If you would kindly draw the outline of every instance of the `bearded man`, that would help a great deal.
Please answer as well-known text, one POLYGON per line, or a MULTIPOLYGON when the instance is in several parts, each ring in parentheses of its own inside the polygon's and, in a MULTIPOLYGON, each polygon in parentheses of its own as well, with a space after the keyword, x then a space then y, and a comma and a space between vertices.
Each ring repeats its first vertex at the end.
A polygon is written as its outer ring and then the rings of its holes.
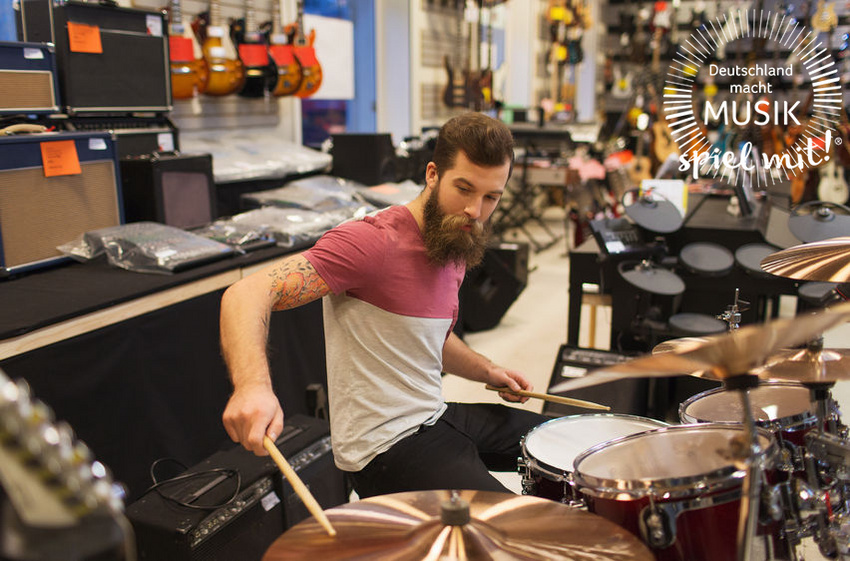
MULTIPOLYGON (((224 428, 232 439, 258 455, 264 455, 263 436, 275 439, 284 427, 284 414, 273 390, 266 353, 269 319, 272 310, 287 310, 323 297, 332 447, 336 465, 347 473, 359 497, 414 490, 461 489, 508 491, 489 471, 515 470, 522 436, 547 419, 539 414, 497 404, 446 403, 442 396, 442 372, 514 390, 534 389, 521 373, 496 365, 471 349, 451 331, 458 315, 458 294, 466 269, 480 263, 486 248, 490 220, 513 169, 513 136, 504 124, 481 114, 469 113, 451 119, 440 130, 433 159, 426 168, 426 185, 421 194, 407 205, 391 207, 362 220, 345 223, 326 233, 311 249, 287 258, 230 286, 223 296, 221 307, 221 343, 234 388, 223 415, 224 428)), ((505 401, 526 401, 510 393, 500 393, 505 401)))

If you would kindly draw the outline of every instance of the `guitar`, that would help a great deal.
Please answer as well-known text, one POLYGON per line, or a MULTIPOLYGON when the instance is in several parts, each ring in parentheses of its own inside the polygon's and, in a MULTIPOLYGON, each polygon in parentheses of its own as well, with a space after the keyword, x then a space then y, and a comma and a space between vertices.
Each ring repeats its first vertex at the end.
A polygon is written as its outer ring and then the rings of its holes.
POLYGON ((835 158, 831 158, 827 163, 820 168, 820 178, 817 189, 818 200, 839 204, 846 204, 850 195, 850 189, 845 181, 843 171, 836 163, 835 158))
POLYGON ((663 114, 660 101, 661 92, 655 83, 660 75, 660 55, 662 39, 665 32, 670 30, 671 22, 671 12, 666 8, 656 11, 653 21, 654 28, 652 46, 653 47, 651 68, 653 76, 650 86, 656 98, 656 119, 652 126, 653 137, 652 148, 653 155, 659 164, 665 162, 668 157, 678 153, 678 148, 673 138, 666 119, 663 114))
MULTIPOLYGON (((492 24, 493 12, 491 7, 488 12, 487 23, 487 45, 486 66, 480 70, 476 86, 476 91, 480 93, 481 101, 481 109, 488 109, 493 106, 494 101, 493 92, 492 44, 492 24)), ((479 10, 479 14, 483 11, 484 10, 479 10)))
POLYGON ((811 21, 811 25, 812 29, 820 33, 829 33, 831 34, 838 24, 838 19, 832 4, 827 5, 824 0, 819 0, 817 9, 815 15, 811 21))
POLYGON ((460 58, 463 51, 463 38, 464 4, 463 0, 456 0, 456 7, 458 12, 456 15, 456 30, 454 55, 455 59, 453 63, 449 55, 444 55, 444 65, 447 76, 446 86, 443 91, 443 101, 446 106, 451 108, 458 107, 467 107, 470 101, 467 86, 469 82, 469 71, 460 72, 460 58))
POLYGON ((322 69, 317 57, 313 46, 315 41, 315 28, 310 31, 309 38, 304 35, 303 15, 304 9, 304 0, 298 0, 297 7, 297 19, 293 52, 301 68, 301 75, 302 79, 298 89, 295 94, 298 97, 305 98, 313 95, 320 88, 323 78, 322 69))
POLYGON ((613 85, 611 89, 611 94, 613 98, 624 99, 631 97, 633 90, 634 73, 630 70, 625 73, 621 65, 617 65, 613 71, 613 85))
POLYGON ((263 97, 276 83, 277 71, 269 55, 263 34, 257 29, 254 5, 254 0, 245 0, 245 7, 246 11, 244 19, 234 21, 231 27, 232 38, 237 46, 239 57, 245 69, 245 80, 238 94, 244 97, 263 97))
POLYGON ((205 39, 203 43, 203 55, 209 69, 209 77, 204 93, 211 96, 225 96, 239 91, 243 86, 245 79, 245 69, 229 36, 225 27, 221 26, 221 17, 219 0, 210 0, 209 7, 209 24, 205 28, 205 39))
POLYGON ((204 90, 208 77, 208 70, 199 44, 190 26, 184 25, 180 0, 171 0, 169 12, 169 50, 172 98, 177 99, 188 99, 193 97, 204 90))
POLYGON ((272 94, 277 97, 293 95, 297 92, 302 80, 300 65, 294 54, 294 46, 287 40, 281 25, 281 5, 279 9, 273 10, 273 16, 272 31, 269 42, 269 52, 275 63, 277 74, 277 80, 272 90, 272 94))

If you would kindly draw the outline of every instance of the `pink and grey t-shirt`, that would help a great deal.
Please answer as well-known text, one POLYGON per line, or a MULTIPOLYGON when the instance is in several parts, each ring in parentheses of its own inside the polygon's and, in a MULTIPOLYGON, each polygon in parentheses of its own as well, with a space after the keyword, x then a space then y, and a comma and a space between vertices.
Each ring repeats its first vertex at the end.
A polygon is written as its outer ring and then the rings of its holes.
POLYGON ((416 431, 423 424, 433 424, 445 410, 441 387, 442 349, 458 315, 458 293, 465 271, 462 264, 437 267, 428 262, 421 232, 410 210, 403 206, 395 206, 360 220, 343 224, 328 232, 304 255, 333 291, 323 300, 332 442, 336 466, 345 471, 359 471, 377 455, 389 449, 393 444, 416 431))

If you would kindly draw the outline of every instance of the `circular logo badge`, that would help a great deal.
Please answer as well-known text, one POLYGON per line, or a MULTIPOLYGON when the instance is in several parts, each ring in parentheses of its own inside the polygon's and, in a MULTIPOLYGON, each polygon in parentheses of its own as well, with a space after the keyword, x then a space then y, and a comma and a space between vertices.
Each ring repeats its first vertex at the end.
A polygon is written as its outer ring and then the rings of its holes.
POLYGON ((831 143, 841 143, 841 137, 835 131, 843 109, 841 76, 829 50, 819 39, 819 33, 802 25, 787 14, 733 10, 697 28, 679 47, 670 67, 663 91, 664 117, 680 151, 679 170, 689 172, 693 178, 713 177, 731 184, 764 187, 793 177, 828 160, 831 143))

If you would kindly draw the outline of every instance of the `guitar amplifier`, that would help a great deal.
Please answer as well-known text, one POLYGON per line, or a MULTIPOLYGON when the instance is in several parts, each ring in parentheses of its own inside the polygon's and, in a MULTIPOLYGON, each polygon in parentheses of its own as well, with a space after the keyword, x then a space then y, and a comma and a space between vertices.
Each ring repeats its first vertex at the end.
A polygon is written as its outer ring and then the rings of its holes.
POLYGON ((167 112, 172 109, 167 23, 163 12, 148 11, 76 1, 58 2, 51 0, 21 0, 19 35, 23 41, 53 43, 56 47, 56 57, 62 101, 68 114, 91 113, 167 112))
POLYGON ((157 152, 168 152, 179 151, 179 137, 177 127, 165 116, 148 117, 130 116, 89 116, 85 117, 73 117, 65 119, 63 124, 57 121, 57 125, 65 126, 66 130, 91 132, 98 131, 107 131, 113 134, 116 140, 116 146, 119 159, 152 155, 157 152))
MULTIPOLYGON (((134 528, 139 560, 200 561, 259 561, 271 543, 287 529, 309 515, 270 457, 258 457, 238 446, 214 454, 168 483, 161 484, 127 507, 126 513, 134 528), (181 506, 178 501, 196 506, 215 505, 211 508, 201 509, 181 506)), ((277 439, 277 445, 324 510, 348 501, 348 492, 343 475, 333 464, 328 423, 302 414, 287 417, 283 434, 277 439)))
MULTIPOLYGON (((554 394, 594 402, 612 407, 610 413, 627 414, 642 416, 647 416, 651 399, 649 381, 645 378, 636 378, 607 383, 597 386, 554 394)), ((609 351, 562 345, 558 352, 549 384, 549 389, 568 379, 583 376, 592 370, 625 362, 633 357, 609 351)), ((581 414, 587 414, 590 410, 545 401, 542 413, 552 417, 581 414)))
POLYGON ((0 42, 0 115, 13 114, 29 114, 56 113, 60 110, 60 106, 54 47, 50 44, 11 42, 0 42))
POLYGON ((113 136, 105 133, 63 133, 0 137, 0 276, 16 273, 61 262, 67 260, 57 248, 88 231, 123 224, 123 204, 120 186, 120 175, 113 136), (58 158, 69 158, 79 164, 79 172, 53 175, 58 158))

